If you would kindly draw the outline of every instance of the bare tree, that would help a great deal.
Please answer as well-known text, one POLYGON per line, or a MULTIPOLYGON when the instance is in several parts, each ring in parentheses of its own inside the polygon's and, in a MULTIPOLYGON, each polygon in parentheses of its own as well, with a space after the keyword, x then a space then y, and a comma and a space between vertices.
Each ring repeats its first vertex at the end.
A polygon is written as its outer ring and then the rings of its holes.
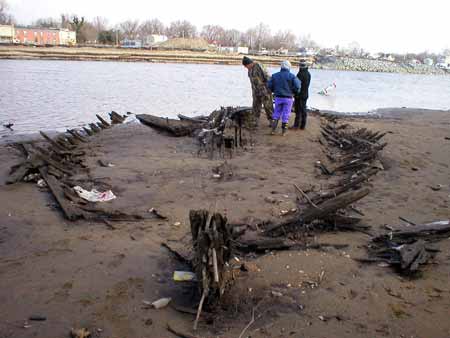
POLYGON ((57 19, 49 17, 47 18, 40 18, 33 22, 32 25, 37 27, 48 28, 60 28, 61 22, 57 19))
POLYGON ((82 28, 81 29, 80 34, 82 37, 85 43, 97 43, 98 39, 98 33, 97 29, 93 23, 89 22, 85 22, 82 28))
POLYGON ((139 34, 139 21, 137 20, 127 20, 127 21, 120 23, 119 26, 124 38, 131 40, 133 40, 137 38, 139 34))
POLYGON ((197 35, 197 30, 195 26, 188 21, 186 20, 182 20, 184 21, 178 21, 172 22, 167 30, 167 35, 172 38, 195 38, 197 35))
POLYGON ((270 28, 267 24, 261 23, 259 25, 255 27, 256 35, 256 39, 255 43, 258 50, 260 50, 265 47, 269 44, 272 38, 270 30, 270 28))
POLYGON ((61 17, 60 26, 61 28, 66 29, 73 29, 72 24, 70 18, 71 16, 68 14, 61 14, 60 17, 61 17))
POLYGON ((166 29, 163 23, 158 19, 152 19, 146 21, 140 25, 139 30, 141 36, 146 36, 154 34, 160 35, 164 34, 166 29))
POLYGON ((77 40, 77 41, 81 42, 85 42, 87 38, 83 35, 82 27, 84 26, 85 22, 85 21, 84 17, 81 17, 81 20, 77 15, 73 15, 70 24, 72 29, 76 32, 77 40))
POLYGON ((298 48, 297 47, 297 43, 296 45, 297 38, 295 34, 288 30, 286 31, 278 31, 273 37, 270 44, 269 43, 269 48, 277 50, 283 48, 290 50, 298 48))
POLYGON ((202 28, 202 32, 200 34, 201 37, 205 39, 208 43, 216 43, 221 45, 225 43, 223 43, 225 33, 225 29, 222 27, 218 25, 206 25, 202 28))
POLYGON ((227 30, 224 32, 223 43, 224 45, 236 47, 239 46, 242 37, 242 33, 239 31, 235 29, 229 29, 231 30, 227 30))
POLYGON ((106 31, 108 27, 108 21, 106 18, 98 16, 97 16, 93 18, 92 24, 97 32, 97 34, 102 31, 106 31))
POLYGON ((0 0, 0 24, 9 25, 14 24, 14 19, 12 15, 8 13, 9 7, 9 6, 6 0, 0 0))
POLYGON ((307 49, 318 49, 319 47, 319 45, 312 39, 310 34, 306 34, 308 35, 301 35, 298 40, 298 44, 300 48, 301 47, 307 49))
POLYGON ((249 28, 241 37, 241 42, 242 44, 247 46, 252 50, 256 49, 257 31, 256 32, 255 28, 249 28))

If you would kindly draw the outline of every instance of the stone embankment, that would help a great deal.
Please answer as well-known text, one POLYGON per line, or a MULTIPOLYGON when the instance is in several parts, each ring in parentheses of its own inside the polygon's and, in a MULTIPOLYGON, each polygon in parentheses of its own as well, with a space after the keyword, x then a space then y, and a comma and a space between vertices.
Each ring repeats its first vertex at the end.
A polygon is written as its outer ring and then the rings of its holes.
POLYGON ((415 65, 404 63, 390 61, 365 59, 349 58, 343 57, 345 58, 337 58, 335 62, 316 63, 312 68, 321 69, 353 71, 379 72, 400 73, 423 74, 429 74, 440 75, 449 74, 449 72, 445 70, 423 64, 415 65))

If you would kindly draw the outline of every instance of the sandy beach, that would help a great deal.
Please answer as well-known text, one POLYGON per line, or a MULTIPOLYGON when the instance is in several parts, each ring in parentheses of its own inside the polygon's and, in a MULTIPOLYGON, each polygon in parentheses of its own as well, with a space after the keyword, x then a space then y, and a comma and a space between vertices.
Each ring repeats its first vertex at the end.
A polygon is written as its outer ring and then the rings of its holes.
MULTIPOLYGON (((67 221, 49 191, 32 183, 5 184, 11 167, 23 160, 23 155, 12 145, 0 145, 0 337, 67 337, 70 328, 88 328, 95 337, 176 337, 167 331, 167 323, 191 334, 194 315, 181 313, 170 307, 158 310, 148 308, 143 301, 153 301, 162 297, 172 297, 174 303, 190 304, 184 288, 172 280, 173 271, 184 268, 160 244, 167 243, 182 247, 190 247, 189 210, 214 207, 232 222, 245 222, 257 226, 263 219, 280 219, 280 211, 297 207, 295 184, 301 187, 327 185, 327 178, 318 172, 315 162, 324 158, 318 139, 320 135, 320 116, 311 116, 306 131, 290 132, 286 137, 271 136, 264 122, 252 137, 254 145, 239 150, 227 162, 233 167, 233 177, 221 180, 214 179, 212 169, 223 163, 223 159, 211 159, 197 155, 197 145, 192 137, 171 137, 138 123, 119 125, 90 137, 88 143, 82 145, 91 178, 106 183, 118 197, 108 205, 121 210, 145 212, 152 208, 167 216, 167 220, 153 219, 130 222, 114 222, 115 231, 101 222, 67 221), (32 315, 46 316, 46 321, 28 321, 32 315), (113 163, 112 167, 98 166, 98 160, 113 163)), ((197 337, 238 337, 251 319, 255 299, 264 292, 274 290, 283 296, 273 299, 273 307, 257 316, 245 336, 266 337, 450 337, 450 285, 450 241, 442 240, 433 263, 423 266, 420 278, 408 278, 383 265, 361 263, 353 259, 365 256, 370 235, 360 232, 328 232, 315 234, 310 240, 315 243, 347 244, 343 250, 330 247, 320 249, 271 251, 252 259, 247 257, 248 271, 241 273, 232 289, 236 299, 229 299, 236 307, 200 322, 197 337), (308 282, 317 280, 321 280, 315 288, 308 282)), ((450 112, 444 111, 411 110, 406 111, 385 110, 384 118, 347 117, 342 120, 356 127, 387 133, 384 139, 388 144, 381 153, 380 161, 384 169, 370 179, 371 193, 354 205, 363 212, 362 223, 371 227, 369 233, 375 235, 384 231, 384 225, 402 224, 400 216, 419 224, 450 219, 450 112), (441 184, 441 190, 430 189, 441 184)))

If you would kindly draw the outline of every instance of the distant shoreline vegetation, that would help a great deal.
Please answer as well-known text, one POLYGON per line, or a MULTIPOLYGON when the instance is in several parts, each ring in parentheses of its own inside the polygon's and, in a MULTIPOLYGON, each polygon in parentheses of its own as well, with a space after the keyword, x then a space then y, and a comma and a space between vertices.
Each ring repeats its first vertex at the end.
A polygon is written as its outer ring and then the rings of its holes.
MULTIPOLYGON (((228 65, 241 65, 242 55, 234 53, 221 53, 202 50, 186 50, 174 48, 160 49, 121 48, 107 47, 59 47, 41 46, 37 47, 10 45, 0 45, 0 59, 15 59, 32 60, 36 59, 55 60, 100 61, 144 62, 163 63, 217 64, 228 65)), ((295 68, 301 58, 308 60, 312 69, 318 69, 348 71, 422 74, 437 75, 449 75, 450 71, 445 69, 441 69, 431 65, 404 63, 394 61, 347 57, 328 57, 324 56, 306 57, 287 55, 250 55, 253 59, 269 66, 278 66, 282 60, 289 59, 295 68)))

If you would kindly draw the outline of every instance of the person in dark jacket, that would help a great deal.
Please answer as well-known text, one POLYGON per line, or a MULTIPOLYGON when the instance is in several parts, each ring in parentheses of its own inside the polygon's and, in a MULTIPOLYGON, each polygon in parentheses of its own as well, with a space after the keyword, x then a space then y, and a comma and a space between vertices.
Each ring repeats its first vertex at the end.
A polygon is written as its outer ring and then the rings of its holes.
POLYGON ((294 106, 295 114, 295 119, 293 127, 295 129, 305 129, 306 125, 307 117, 306 103, 309 96, 309 88, 311 77, 309 70, 308 72, 308 67, 305 61, 301 59, 299 66, 299 71, 297 77, 301 83, 301 88, 299 93, 295 97, 295 102, 294 106))
POLYGON ((272 76, 268 83, 268 87, 275 94, 275 106, 272 118, 272 134, 275 134, 279 119, 282 118, 282 135, 285 135, 288 122, 293 103, 293 96, 298 93, 300 89, 300 81, 295 75, 290 72, 291 65, 290 65, 289 61, 283 61, 281 65, 281 70, 273 75, 272 76))

